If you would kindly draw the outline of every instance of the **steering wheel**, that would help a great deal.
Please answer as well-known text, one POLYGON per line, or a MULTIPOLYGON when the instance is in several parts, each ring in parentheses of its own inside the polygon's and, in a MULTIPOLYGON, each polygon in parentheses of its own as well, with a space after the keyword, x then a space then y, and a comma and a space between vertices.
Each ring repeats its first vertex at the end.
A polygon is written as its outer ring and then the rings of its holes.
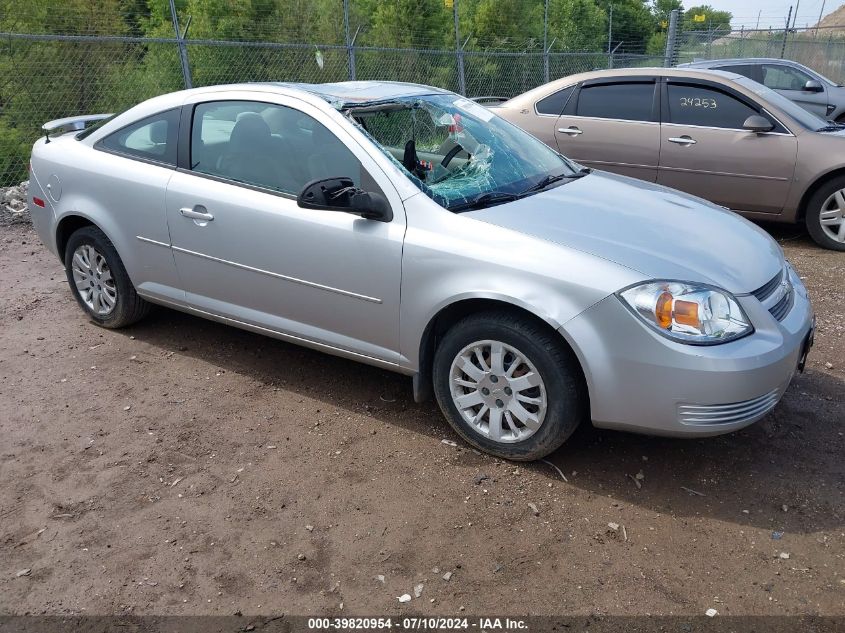
POLYGON ((447 168, 449 164, 456 155, 465 150, 460 144, 456 144, 444 157, 441 162, 441 167, 447 168))

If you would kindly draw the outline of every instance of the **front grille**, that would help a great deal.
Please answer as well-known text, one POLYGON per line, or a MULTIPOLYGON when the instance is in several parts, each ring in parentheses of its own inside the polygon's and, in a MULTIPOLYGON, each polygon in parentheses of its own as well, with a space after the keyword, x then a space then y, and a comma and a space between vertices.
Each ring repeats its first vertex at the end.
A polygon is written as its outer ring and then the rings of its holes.
POLYGON ((784 274, 783 269, 768 282, 756 290, 752 292, 752 295, 756 297, 759 301, 763 302, 777 289, 780 284, 784 274))
POLYGON ((776 320, 781 321, 789 311, 792 305, 793 293, 791 285, 787 293, 773 306, 769 310, 776 320))
POLYGON ((713 405, 683 404, 678 405, 678 415, 680 423, 691 425, 712 425, 731 424, 754 421, 767 413, 778 403, 781 393, 780 387, 756 398, 736 403, 713 405))
POLYGON ((776 320, 781 321, 789 312, 793 304, 793 296, 794 290, 784 268, 778 274, 765 284, 750 294, 758 299, 776 320))

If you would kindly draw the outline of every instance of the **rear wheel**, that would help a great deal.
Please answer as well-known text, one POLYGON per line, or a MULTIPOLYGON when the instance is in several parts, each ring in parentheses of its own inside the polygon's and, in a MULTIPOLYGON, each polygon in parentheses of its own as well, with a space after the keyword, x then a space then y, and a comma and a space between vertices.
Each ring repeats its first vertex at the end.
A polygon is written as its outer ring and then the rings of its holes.
POLYGON ((577 360, 558 335, 539 324, 510 314, 494 312, 467 316, 449 330, 437 348, 434 361, 434 387, 438 402, 451 425, 467 442, 491 454, 511 460, 527 461, 541 458, 558 448, 572 433, 585 416, 586 402, 577 360))
POLYGON ((822 186, 812 195, 807 204, 805 219, 808 231, 814 240, 820 245, 826 248, 845 252, 845 177, 840 176, 829 181, 822 186))
POLYGON ((65 251, 65 268, 72 293, 82 308, 95 323, 107 328, 118 328, 127 326, 143 318, 149 311, 149 304, 138 296, 114 247, 102 231, 93 226, 86 226, 70 235, 65 251))

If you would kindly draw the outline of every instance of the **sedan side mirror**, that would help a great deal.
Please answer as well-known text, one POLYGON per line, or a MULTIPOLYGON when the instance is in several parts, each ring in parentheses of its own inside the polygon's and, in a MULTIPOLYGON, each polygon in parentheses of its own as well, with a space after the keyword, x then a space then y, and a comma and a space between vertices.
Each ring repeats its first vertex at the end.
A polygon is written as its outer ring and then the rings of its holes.
POLYGON ((743 125, 743 129, 759 134, 769 132, 774 128, 774 124, 768 119, 760 115, 752 115, 746 119, 743 125))
POLYGON ((336 177, 313 181, 306 184, 296 201, 299 207, 308 209, 336 211, 354 214, 369 220, 388 222, 392 221, 393 215, 392 209, 387 199, 382 194, 374 192, 367 192, 355 187, 353 180, 347 177, 336 177))
POLYGON ((808 80, 803 87, 803 91, 812 92, 816 93, 825 91, 822 85, 819 81, 815 80, 808 80))

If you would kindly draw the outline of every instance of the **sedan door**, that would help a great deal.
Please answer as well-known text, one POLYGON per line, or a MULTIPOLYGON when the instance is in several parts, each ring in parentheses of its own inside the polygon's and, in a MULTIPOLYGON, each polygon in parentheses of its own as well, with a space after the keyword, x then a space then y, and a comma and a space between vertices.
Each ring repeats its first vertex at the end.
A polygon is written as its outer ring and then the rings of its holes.
POLYGON ((398 362, 399 297, 405 216, 401 199, 375 161, 365 153, 348 132, 322 112, 307 114, 296 107, 247 100, 202 102, 183 118, 183 126, 190 125, 190 161, 171 180, 167 193, 167 213, 176 264, 191 307, 237 324, 246 324, 316 346, 390 363, 398 362), (385 194, 395 213, 392 222, 371 221, 343 212, 300 209, 295 198, 308 181, 339 176, 350 177, 358 187, 385 194))
POLYGON ((797 139, 760 106, 741 95, 713 82, 669 79, 664 84, 663 120, 661 126, 661 147, 658 183, 696 195, 735 210, 775 214, 782 211, 791 186, 797 151, 797 139), (776 125, 772 132, 755 134, 742 128, 747 117, 758 114, 770 119, 776 125))
POLYGON ((771 63, 762 65, 762 83, 769 88, 777 91, 806 109, 826 119, 828 115, 828 93, 824 83, 800 69, 784 64, 771 63), (809 90, 805 87, 808 81, 813 81, 817 83, 820 89, 809 90))
POLYGON ((650 181, 656 181, 660 147, 659 98, 655 77, 625 77, 584 82, 570 99, 555 125, 555 140, 561 153, 587 166, 650 181))

